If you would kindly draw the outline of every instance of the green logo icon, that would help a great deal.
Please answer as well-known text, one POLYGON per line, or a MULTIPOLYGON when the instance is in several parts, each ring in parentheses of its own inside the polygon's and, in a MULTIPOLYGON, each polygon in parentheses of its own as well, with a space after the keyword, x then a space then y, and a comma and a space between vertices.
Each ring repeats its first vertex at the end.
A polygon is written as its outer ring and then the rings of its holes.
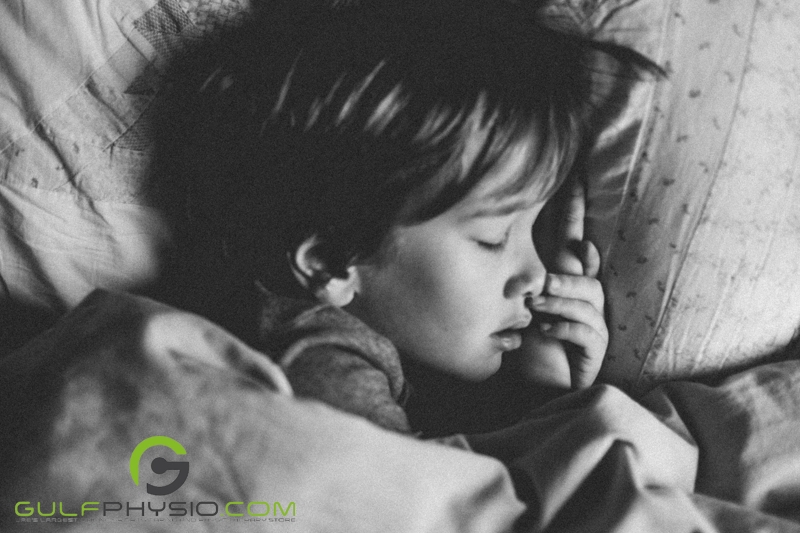
MULTIPOLYGON (((168 461, 161 457, 156 457, 151 463, 151 470, 157 474, 163 474, 170 470, 179 472, 174 481, 164 486, 146 484, 146 489, 148 494, 159 496, 169 495, 179 489, 187 481, 189 470, 189 461, 168 461)), ((130 474, 134 484, 139 485, 139 462, 145 451, 156 446, 164 446, 170 449, 177 455, 186 455, 186 451, 182 444, 172 438, 164 436, 152 436, 140 442, 132 452, 129 463, 130 474)))

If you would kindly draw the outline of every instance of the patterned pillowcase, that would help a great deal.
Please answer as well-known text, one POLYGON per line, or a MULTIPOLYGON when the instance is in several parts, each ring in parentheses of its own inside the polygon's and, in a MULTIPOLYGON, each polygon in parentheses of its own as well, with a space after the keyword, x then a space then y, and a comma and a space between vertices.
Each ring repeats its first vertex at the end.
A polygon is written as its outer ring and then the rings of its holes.
POLYGON ((716 1, 666 3, 655 0, 635 2, 574 2, 590 13, 599 36, 627 44, 656 60, 670 73, 666 81, 636 87, 624 112, 601 132, 589 173, 589 233, 600 249, 604 260, 602 279, 606 288, 611 343, 601 378, 630 390, 642 391, 663 380, 717 376, 777 357, 799 332, 800 314, 800 183, 797 149, 800 144, 800 93, 796 90, 800 68, 800 8, 789 3, 746 0, 729 7, 716 1))

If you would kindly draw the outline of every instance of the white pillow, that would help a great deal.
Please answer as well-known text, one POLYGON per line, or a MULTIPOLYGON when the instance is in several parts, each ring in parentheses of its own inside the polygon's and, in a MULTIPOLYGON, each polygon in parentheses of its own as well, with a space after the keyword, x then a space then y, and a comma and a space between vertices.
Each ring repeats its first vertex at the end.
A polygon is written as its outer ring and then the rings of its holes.
MULTIPOLYGON (((602 137, 590 178, 589 232, 601 249, 604 262, 603 279, 607 292, 611 337, 610 350, 600 378, 630 390, 644 390, 658 381, 719 375, 769 359, 797 337, 800 320, 800 110, 800 5, 790 1, 689 2, 667 3, 657 0, 642 0, 617 11, 602 28, 600 35, 626 43, 655 59, 670 72, 667 81, 639 87, 625 116, 602 137)), ((624 2, 606 2, 592 16, 599 21, 624 2)))
POLYGON ((200 38, 222 26, 239 23, 251 7, 249 0, 61 0, 54 2, 0 2, 0 134, 0 325, 0 353, 18 344, 78 302, 95 287, 138 291, 158 278, 170 240, 165 224, 144 197, 143 184, 151 166, 152 146, 149 115, 162 83, 163 66, 190 40, 200 38))

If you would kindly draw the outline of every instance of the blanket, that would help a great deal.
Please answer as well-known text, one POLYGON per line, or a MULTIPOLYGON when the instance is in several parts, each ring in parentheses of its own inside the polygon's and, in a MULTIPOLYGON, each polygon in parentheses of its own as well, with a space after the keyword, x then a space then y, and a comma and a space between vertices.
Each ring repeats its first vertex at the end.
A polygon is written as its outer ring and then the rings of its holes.
POLYGON ((370 422, 314 401, 297 398, 278 367, 222 329, 203 319, 150 300, 121 293, 97 291, 44 334, 0 361, 0 425, 0 527, 4 531, 70 530, 81 531, 449 531, 666 531, 800 531, 800 361, 789 361, 747 371, 715 387, 679 382, 660 387, 639 403, 612 386, 601 385, 551 401, 512 427, 490 433, 424 441, 381 429, 370 422))

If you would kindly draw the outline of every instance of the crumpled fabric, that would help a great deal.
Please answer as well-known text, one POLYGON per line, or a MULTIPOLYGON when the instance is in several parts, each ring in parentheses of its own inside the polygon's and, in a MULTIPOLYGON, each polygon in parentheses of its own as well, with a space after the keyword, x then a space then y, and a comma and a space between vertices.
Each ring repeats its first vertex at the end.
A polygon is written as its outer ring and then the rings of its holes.
POLYGON ((715 385, 687 382, 676 382, 665 384, 643 399, 643 403, 651 405, 660 398, 666 398, 671 403, 675 415, 696 441, 700 450, 695 490, 709 499, 733 503, 746 509, 755 510, 765 515, 791 521, 800 531, 800 391, 800 358, 758 366, 730 377, 715 385))
MULTIPOLYGON (((0 361, 0 425, 0 506, 3 531, 26 531, 31 525, 15 521, 14 504, 19 501, 61 502, 69 512, 85 501, 187 501, 269 501, 295 505, 297 531, 621 532, 626 531, 702 532, 799 531, 800 523, 793 521, 800 481, 796 440, 800 416, 795 390, 800 373, 800 361, 758 368, 713 387, 690 383, 669 385, 650 394, 644 407, 614 387, 599 386, 550 401, 510 428, 479 435, 455 435, 435 443, 396 433, 317 401, 294 397, 288 380, 276 364, 209 321, 141 297, 98 290, 45 334, 0 361), (130 456, 137 443, 153 435, 166 435, 184 444, 191 467, 187 482, 171 496, 154 499, 142 490, 143 483, 165 484, 146 467, 158 452, 149 450, 141 459, 142 484, 135 486, 128 470, 130 456)), ((231 531, 232 522, 177 523, 133 522, 117 528, 102 522, 79 524, 82 531, 171 531, 180 530, 231 531)))
POLYGON ((227 520, 200 522, 82 522, 78 524, 48 524, 53 530, 108 531, 189 531, 286 530, 309 532, 507 532, 525 507, 516 497, 507 471, 496 459, 383 430, 364 419, 331 408, 319 402, 295 398, 279 367, 208 320, 138 297, 98 290, 40 337, 0 361, 0 426, 0 530, 27 531, 36 525, 17 521, 13 506, 20 501, 42 502, 45 513, 53 501, 62 502, 65 510, 73 513, 85 501, 145 502, 159 508, 162 502, 217 502, 221 510, 227 502, 295 502, 296 524, 243 523, 227 520), (128 470, 130 455, 138 443, 154 434, 168 436, 185 446, 191 469, 186 483, 170 496, 151 497, 144 490, 145 483, 166 485, 146 467, 159 451, 152 448, 141 458, 141 485, 134 484, 128 470))
POLYGON ((532 507, 526 519, 534 531, 570 532, 638 531, 707 532, 717 531, 713 525, 694 505, 689 495, 693 489, 696 474, 698 451, 690 436, 678 426, 676 431, 618 389, 610 386, 597 386, 587 390, 567 395, 533 411, 527 419, 507 429, 486 434, 467 436, 474 450, 502 459, 514 473, 515 484, 523 490, 522 496, 532 507))

